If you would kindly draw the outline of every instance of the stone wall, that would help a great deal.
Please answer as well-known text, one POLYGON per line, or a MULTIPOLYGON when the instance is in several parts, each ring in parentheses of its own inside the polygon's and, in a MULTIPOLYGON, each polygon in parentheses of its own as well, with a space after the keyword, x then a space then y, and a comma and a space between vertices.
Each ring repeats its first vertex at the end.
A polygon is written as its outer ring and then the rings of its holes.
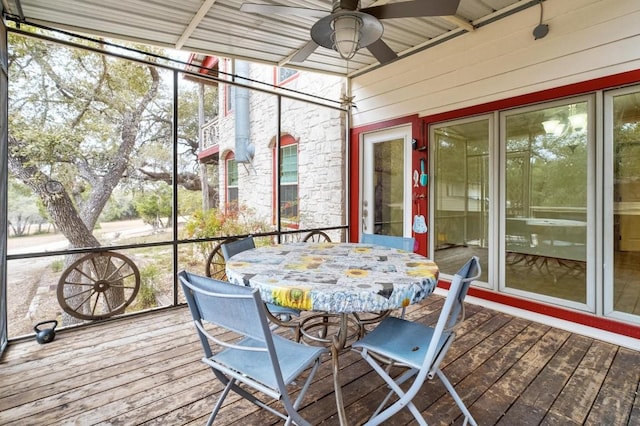
MULTIPOLYGON (((298 187, 300 228, 346 225, 345 200, 346 189, 344 111, 283 97, 281 104, 281 133, 292 137, 298 141, 298 187)), ((255 146, 255 155, 251 163, 238 164, 239 185, 238 190, 240 204, 253 208, 259 217, 267 223, 273 223, 275 179, 274 170, 274 148, 278 129, 278 97, 272 94, 251 90, 249 97, 250 140, 255 146)), ((300 92, 313 94, 324 98, 339 100, 344 89, 344 79, 337 77, 304 72, 300 72, 283 86, 300 92)), ((219 193, 222 203, 226 201, 224 160, 235 148, 235 113, 223 114, 225 98, 221 89, 220 103, 219 134, 221 168, 219 193)), ((250 64, 250 79, 274 84, 274 67, 258 64, 250 64)), ((332 240, 340 238, 341 233, 333 233, 332 240)))

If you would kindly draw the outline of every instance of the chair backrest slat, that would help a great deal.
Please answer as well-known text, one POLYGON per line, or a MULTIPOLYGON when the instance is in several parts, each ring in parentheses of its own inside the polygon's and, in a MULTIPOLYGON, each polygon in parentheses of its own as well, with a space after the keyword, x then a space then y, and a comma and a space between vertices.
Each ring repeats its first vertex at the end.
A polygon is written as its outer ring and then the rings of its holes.
POLYGON ((265 330, 269 331, 264 311, 264 306, 257 289, 240 286, 182 271, 179 276, 182 287, 193 317, 260 341, 265 341, 265 330))
POLYGON ((434 361, 441 361, 439 343, 443 333, 448 333, 450 339, 448 343, 449 345, 454 335, 450 332, 458 324, 462 321, 463 304, 471 282, 479 277, 481 273, 481 269, 478 256, 472 256, 459 270, 452 279, 448 294, 436 325, 434 331, 430 346, 425 357, 425 364, 423 367, 424 372, 437 368, 437 363, 434 365, 434 361))
POLYGON ((222 244, 221 247, 223 255, 226 261, 233 256, 243 251, 255 248, 255 243, 253 237, 245 238, 222 244))
POLYGON ((451 289, 453 289, 454 285, 453 281, 459 281, 458 289, 453 296, 455 298, 447 321, 445 326, 445 330, 451 330, 465 318, 461 315, 464 305, 464 301, 471 283, 473 281, 479 278, 481 273, 479 258, 474 256, 461 267, 452 280, 451 289))
POLYGON ((411 237, 404 237, 374 234, 363 233, 362 236, 361 242, 367 244, 374 244, 383 246, 391 248, 401 249, 406 251, 413 252, 414 251, 415 239, 411 237))

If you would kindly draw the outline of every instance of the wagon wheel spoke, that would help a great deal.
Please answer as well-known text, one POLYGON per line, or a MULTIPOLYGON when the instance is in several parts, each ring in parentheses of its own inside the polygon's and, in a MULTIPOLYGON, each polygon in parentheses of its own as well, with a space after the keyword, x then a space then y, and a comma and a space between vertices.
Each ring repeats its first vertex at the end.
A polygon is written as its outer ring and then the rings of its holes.
POLYGON ((312 231, 306 235, 303 240, 303 242, 331 242, 331 240, 329 236, 325 233, 321 231, 312 231))
MULTIPOLYGON (((75 267, 73 267, 73 271, 69 271, 71 274, 71 272, 75 272, 79 274, 81 276, 80 278, 84 277, 85 278, 91 282, 95 282, 95 278, 93 276, 89 275, 83 270, 82 265, 78 265, 75 267)), ((71 269, 71 268, 72 267, 68 268, 71 269)))
POLYGON ((100 252, 86 255, 77 260, 64 271, 58 283, 57 294, 59 304, 65 312, 74 317, 86 320, 104 319, 122 313, 134 301, 140 286, 140 277, 139 270, 131 259, 117 252, 100 252))
POLYGON ((209 277, 224 281, 228 280, 227 279, 226 272, 226 263, 221 248, 222 244, 230 242, 237 240, 235 237, 231 237, 224 240, 216 245, 210 254, 207 260, 206 269, 206 275, 209 277))
POLYGON ((135 285, 131 286, 133 285, 115 284, 110 285, 111 288, 130 289, 135 289, 135 285))
MULTIPOLYGON (((134 275, 133 271, 127 275, 122 275, 121 273, 122 269, 126 266, 129 266, 125 263, 122 263, 121 265, 106 276, 107 272, 105 270, 105 276, 103 279, 109 280, 116 279, 123 280, 132 275, 134 275)), ((109 261, 112 265, 112 261, 110 257, 109 261)))
MULTIPOLYGON (((77 305, 75 309, 81 308, 80 307, 84 304, 88 302, 86 301, 90 301, 91 297, 95 294, 95 291, 92 289, 90 289, 89 291, 88 289, 89 295, 85 298, 78 304, 77 305)), ((67 299, 71 299, 85 293, 87 293, 87 291, 86 291, 77 295, 71 296, 67 299)))

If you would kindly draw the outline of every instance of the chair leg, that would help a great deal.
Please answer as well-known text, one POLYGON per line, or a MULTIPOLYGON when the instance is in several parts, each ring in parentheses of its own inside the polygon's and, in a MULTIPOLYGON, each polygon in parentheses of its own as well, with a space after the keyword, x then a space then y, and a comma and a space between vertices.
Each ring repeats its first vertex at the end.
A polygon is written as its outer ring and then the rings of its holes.
POLYGON ((378 425, 387 420, 403 408, 407 407, 410 411, 420 426, 428 426, 426 422, 411 400, 400 387, 401 384, 416 374, 417 370, 413 369, 408 370, 400 376, 396 382, 375 360, 369 353, 365 358, 376 372, 383 378, 391 390, 381 405, 376 409, 374 414, 365 425, 370 426, 378 425), (392 393, 396 393, 400 399, 384 410, 381 410, 388 400, 392 393))
POLYGON ((477 426, 476 422, 467 408, 458 394, 455 390, 453 386, 440 369, 437 369, 436 373, 458 406, 465 417, 464 426, 469 422, 473 426, 477 426))
POLYGON ((215 406, 207 422, 207 426, 211 426, 217 414, 221 407, 224 400, 228 394, 231 388, 235 386, 235 380, 229 380, 217 401, 215 406))

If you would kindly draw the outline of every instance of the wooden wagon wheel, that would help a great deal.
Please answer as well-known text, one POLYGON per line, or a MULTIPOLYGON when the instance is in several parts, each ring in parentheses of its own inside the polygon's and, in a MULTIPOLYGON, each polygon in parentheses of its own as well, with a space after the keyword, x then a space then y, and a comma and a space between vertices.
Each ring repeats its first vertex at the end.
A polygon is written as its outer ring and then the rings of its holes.
POLYGON ((122 254, 106 251, 86 255, 76 261, 65 270, 59 280, 57 288, 57 298, 60 305, 65 312, 74 317, 85 320, 95 320, 104 319, 124 312, 127 306, 131 304, 137 295, 140 285, 140 273, 134 262, 122 254))
POLYGON ((228 243, 239 239, 235 237, 229 237, 216 245, 208 257, 206 265, 206 276, 223 281, 227 281, 226 272, 226 263, 221 248, 222 244, 228 243))
POLYGON ((329 236, 325 233, 321 231, 312 231, 306 235, 303 240, 303 242, 331 242, 331 240, 329 236))

